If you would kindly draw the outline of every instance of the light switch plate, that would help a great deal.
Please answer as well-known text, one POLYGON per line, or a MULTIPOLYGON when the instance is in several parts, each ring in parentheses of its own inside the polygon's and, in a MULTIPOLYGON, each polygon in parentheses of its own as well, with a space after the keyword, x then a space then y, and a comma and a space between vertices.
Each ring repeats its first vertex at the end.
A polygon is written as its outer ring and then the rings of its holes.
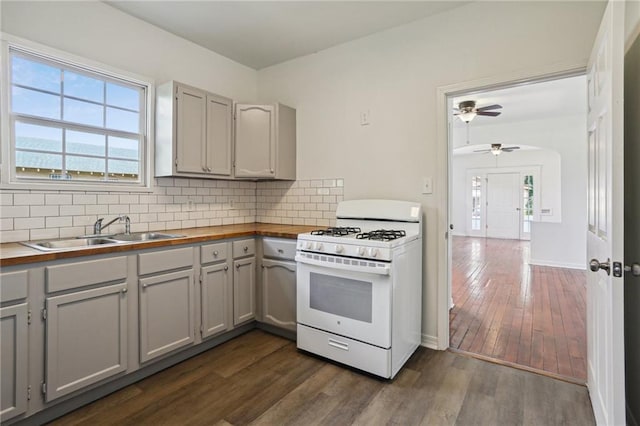
POLYGON ((422 194, 432 194, 433 192, 433 186, 432 177, 423 177, 422 186, 422 194))

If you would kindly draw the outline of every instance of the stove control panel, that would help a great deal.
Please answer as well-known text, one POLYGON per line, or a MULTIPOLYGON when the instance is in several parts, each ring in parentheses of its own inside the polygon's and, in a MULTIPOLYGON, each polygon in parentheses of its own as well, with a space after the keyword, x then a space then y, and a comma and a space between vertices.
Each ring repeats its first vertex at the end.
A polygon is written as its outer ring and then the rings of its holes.
POLYGON ((325 242, 302 240, 298 240, 297 245, 297 250, 332 255, 380 260, 391 260, 391 249, 383 247, 373 247, 362 245, 361 241, 356 244, 325 242))

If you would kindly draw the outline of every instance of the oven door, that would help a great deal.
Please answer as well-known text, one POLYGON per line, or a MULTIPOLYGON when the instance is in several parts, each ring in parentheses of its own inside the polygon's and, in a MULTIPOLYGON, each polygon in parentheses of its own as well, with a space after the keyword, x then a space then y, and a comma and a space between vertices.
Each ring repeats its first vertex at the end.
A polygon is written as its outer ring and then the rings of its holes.
POLYGON ((344 258, 303 252, 296 254, 297 266, 297 323, 347 337, 387 349, 391 347, 391 279, 389 263, 344 258))

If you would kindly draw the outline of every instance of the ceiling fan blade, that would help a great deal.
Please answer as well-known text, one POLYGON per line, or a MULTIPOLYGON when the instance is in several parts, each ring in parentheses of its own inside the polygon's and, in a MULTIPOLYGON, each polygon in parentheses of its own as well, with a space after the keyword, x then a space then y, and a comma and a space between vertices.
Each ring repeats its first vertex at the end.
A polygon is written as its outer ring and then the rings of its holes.
POLYGON ((491 149, 485 149, 483 150, 475 150, 472 152, 479 153, 486 153, 491 152, 491 149))
POLYGON ((510 152, 514 150, 517 150, 521 148, 519 146, 515 146, 513 147, 508 147, 502 148, 503 151, 510 152))
POLYGON ((489 116, 496 117, 494 116, 498 116, 502 113, 500 112, 494 112, 484 111, 480 111, 476 113, 478 114, 477 115, 489 116))
POLYGON ((502 106, 498 104, 493 104, 495 105, 491 105, 482 107, 476 109, 477 112, 481 112, 496 109, 501 109, 502 107, 502 106))

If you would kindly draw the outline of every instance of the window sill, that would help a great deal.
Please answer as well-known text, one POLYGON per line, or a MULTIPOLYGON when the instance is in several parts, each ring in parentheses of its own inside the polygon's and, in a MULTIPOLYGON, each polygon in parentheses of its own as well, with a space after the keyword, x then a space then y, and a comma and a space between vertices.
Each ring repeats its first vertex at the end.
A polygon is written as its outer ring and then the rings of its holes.
POLYGON ((32 190, 39 191, 72 191, 76 192, 80 191, 89 192, 106 192, 113 193, 117 192, 128 193, 134 192, 141 193, 152 193, 154 189, 150 186, 128 185, 103 185, 87 183, 88 184, 76 183, 71 184, 60 182, 59 183, 53 182, 49 183, 37 182, 12 182, 10 183, 1 183, 0 188, 4 191, 9 191, 13 190, 18 191, 32 190))

